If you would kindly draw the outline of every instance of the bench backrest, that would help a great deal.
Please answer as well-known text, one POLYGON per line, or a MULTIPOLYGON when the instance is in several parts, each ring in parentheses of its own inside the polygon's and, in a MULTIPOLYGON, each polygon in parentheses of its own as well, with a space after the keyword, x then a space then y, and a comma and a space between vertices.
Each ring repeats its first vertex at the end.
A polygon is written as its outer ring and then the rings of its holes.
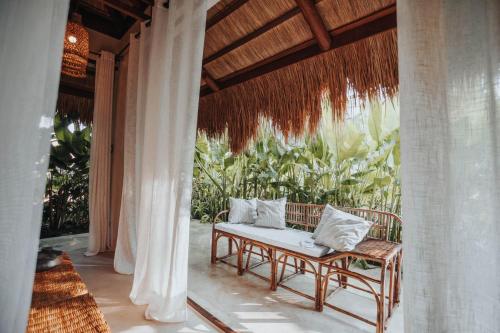
MULTIPOLYGON (((373 210, 360 208, 356 208, 334 207, 349 213, 361 217, 374 223, 368 234, 368 238, 374 238, 401 243, 402 223, 401 218, 392 213, 373 210)), ((287 224, 293 226, 298 226, 311 233, 318 226, 325 205, 294 203, 288 202, 286 208, 286 215, 285 219, 287 224)))

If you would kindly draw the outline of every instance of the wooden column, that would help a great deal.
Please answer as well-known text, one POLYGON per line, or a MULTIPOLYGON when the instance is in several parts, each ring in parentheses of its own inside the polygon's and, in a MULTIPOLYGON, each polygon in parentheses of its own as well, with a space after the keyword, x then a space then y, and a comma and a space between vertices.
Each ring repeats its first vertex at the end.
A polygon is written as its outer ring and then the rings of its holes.
POLYGON ((124 152, 125 118, 126 96, 127 73, 128 63, 128 52, 120 62, 118 73, 116 73, 116 85, 114 103, 112 126, 112 146, 111 169, 111 200, 109 237, 110 241, 111 249, 114 250, 116 243, 120 214, 124 169, 124 152))

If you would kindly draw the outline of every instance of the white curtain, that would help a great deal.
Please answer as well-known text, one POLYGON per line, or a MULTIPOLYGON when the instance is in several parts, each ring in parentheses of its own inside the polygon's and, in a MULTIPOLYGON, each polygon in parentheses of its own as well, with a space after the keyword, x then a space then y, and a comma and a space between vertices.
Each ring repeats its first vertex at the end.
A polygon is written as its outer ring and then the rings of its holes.
POLYGON ((69 1, 58 0, 30 1, 11 0, 0 2, 0 178, 0 332, 25 332, 26 325, 31 298, 42 213, 42 207, 49 153, 50 134, 52 130, 52 121, 55 110, 64 37, 69 1))
POLYGON ((144 113, 143 137, 137 143, 143 149, 140 153, 140 196, 137 217, 137 255, 134 274, 134 281, 130 297, 135 304, 148 304, 145 318, 168 322, 186 321, 188 245, 192 175, 202 57, 206 16, 206 0, 181 1, 172 0, 168 10, 163 6, 163 1, 157 1, 154 8, 152 21, 145 108, 137 110, 137 115, 144 113))
POLYGON ((88 248, 85 255, 90 256, 98 254, 99 252, 107 250, 110 246, 111 235, 108 231, 110 222, 110 184, 111 156, 111 145, 113 98, 114 64, 115 64, 114 54, 107 51, 101 51, 101 54, 97 61, 97 65, 95 81, 95 91, 90 160, 89 185, 89 218, 90 222, 89 233, 89 241, 88 248))
MULTIPOLYGON (((133 274, 135 266, 136 250, 136 195, 138 195, 137 187, 138 179, 136 179, 136 146, 137 124, 137 110, 139 109, 137 104, 140 44, 140 39, 136 38, 135 34, 131 34, 129 43, 125 111, 124 165, 124 173, 117 242, 114 257, 114 268, 118 273, 125 274, 133 274)), ((143 30, 144 24, 141 27, 143 30)))
POLYGON ((440 332, 500 332, 500 78, 500 0, 405 0, 398 2, 398 35, 399 41, 402 163, 404 234, 404 304, 405 333, 440 332))

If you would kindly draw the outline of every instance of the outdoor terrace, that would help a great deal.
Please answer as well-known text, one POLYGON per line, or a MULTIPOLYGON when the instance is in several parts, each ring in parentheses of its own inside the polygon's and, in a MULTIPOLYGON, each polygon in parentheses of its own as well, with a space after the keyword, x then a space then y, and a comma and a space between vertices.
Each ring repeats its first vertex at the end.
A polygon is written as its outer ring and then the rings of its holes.
MULTIPOLYGON (((268 283, 250 274, 238 276, 235 269, 227 265, 210 265, 210 247, 211 225, 192 220, 190 230, 188 295, 193 300, 235 331, 240 332, 340 332, 344 333, 365 332, 374 332, 374 327, 327 308, 322 313, 314 311, 314 303, 281 288, 274 292, 269 290, 268 283)), ((79 274, 81 275, 89 290, 94 296, 112 331, 133 333, 140 332, 215 332, 219 331, 189 306, 188 320, 184 323, 168 324, 144 320, 144 307, 133 305, 128 297, 132 283, 132 276, 116 274, 113 269, 113 254, 109 252, 92 257, 85 257, 83 254, 87 246, 87 234, 80 235, 59 237, 41 240, 42 245, 59 247, 69 253, 79 274)), ((374 302, 369 295, 350 290, 336 293, 334 303, 368 317, 375 317, 374 302)), ((297 276, 289 282, 296 288, 312 293, 314 289, 314 282, 311 276, 297 276)), ((386 333, 403 332, 403 311, 399 307, 395 312, 386 333)), ((269 264, 258 267, 263 273, 269 271, 269 264)), ((221 252, 228 242, 220 242, 221 252)), ((378 273, 378 269, 372 269, 374 276, 378 273)))

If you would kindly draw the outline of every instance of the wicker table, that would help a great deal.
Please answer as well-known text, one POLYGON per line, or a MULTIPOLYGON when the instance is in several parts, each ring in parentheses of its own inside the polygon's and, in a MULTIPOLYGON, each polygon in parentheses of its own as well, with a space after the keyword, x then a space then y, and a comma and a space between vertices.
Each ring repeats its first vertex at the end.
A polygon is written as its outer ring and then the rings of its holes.
POLYGON ((111 332, 92 295, 88 292, 87 288, 74 268, 68 255, 65 254, 62 264, 50 270, 36 273, 34 283, 32 301, 27 328, 27 332, 72 332, 76 333, 91 332, 111 332))

